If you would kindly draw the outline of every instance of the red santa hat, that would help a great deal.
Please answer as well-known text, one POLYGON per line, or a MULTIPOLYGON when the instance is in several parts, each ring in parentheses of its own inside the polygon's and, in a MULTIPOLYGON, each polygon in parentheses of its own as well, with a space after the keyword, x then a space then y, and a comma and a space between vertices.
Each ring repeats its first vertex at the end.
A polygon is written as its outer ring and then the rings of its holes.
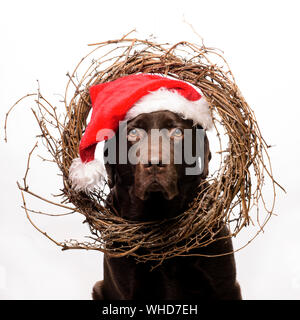
POLYGON ((90 95, 92 106, 92 112, 91 119, 80 142, 79 151, 80 158, 74 159, 69 170, 69 178, 74 189, 78 191, 91 191, 96 187, 101 185, 105 176, 105 169, 103 161, 95 158, 95 152, 97 144, 102 141, 110 139, 117 130, 120 121, 133 119, 140 114, 164 110, 168 110, 178 114, 183 118, 193 120, 194 124, 199 124, 205 129, 210 129, 212 126, 212 119, 208 104, 198 91, 190 84, 186 82, 159 75, 139 73, 119 78, 113 81, 100 84, 90 87, 90 95))

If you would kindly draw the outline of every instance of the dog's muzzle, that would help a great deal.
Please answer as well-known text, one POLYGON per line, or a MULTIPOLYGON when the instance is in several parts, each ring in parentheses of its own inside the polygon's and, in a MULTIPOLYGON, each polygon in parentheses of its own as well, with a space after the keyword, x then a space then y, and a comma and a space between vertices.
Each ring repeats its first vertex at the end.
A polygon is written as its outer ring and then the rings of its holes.
POLYGON ((166 200, 171 200, 179 194, 177 183, 177 174, 174 165, 170 164, 165 164, 159 163, 155 164, 151 163, 145 164, 140 164, 136 166, 135 178, 135 195, 142 200, 147 200, 154 193, 161 193, 166 200))

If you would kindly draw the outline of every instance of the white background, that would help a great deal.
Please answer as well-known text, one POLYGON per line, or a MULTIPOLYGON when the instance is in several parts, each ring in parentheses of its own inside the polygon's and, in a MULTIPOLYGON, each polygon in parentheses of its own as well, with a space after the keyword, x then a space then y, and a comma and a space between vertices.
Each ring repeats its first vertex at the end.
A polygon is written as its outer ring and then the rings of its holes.
MULTIPOLYGON (((155 34, 159 40, 171 42, 183 40, 199 42, 199 38, 184 21, 188 21, 204 39, 207 46, 217 47, 223 50, 243 94, 255 113, 264 136, 268 143, 274 146, 270 151, 275 176, 286 189, 287 195, 278 190, 276 214, 265 228, 265 232, 246 248, 236 253, 237 272, 244 299, 300 299, 299 200, 299 148, 300 144, 299 125, 299 73, 299 59, 300 55, 299 36, 300 27, 298 1, 204 1, 198 0, 144 1, 3 1, 0 10, 0 91, 0 128, 1 171, 0 194, 0 299, 90 299, 91 288, 96 281, 102 278, 102 256, 99 252, 77 251, 62 251, 39 233, 29 224, 21 207, 21 197, 15 182, 21 181, 25 171, 27 154, 33 146, 38 129, 31 114, 29 101, 19 106, 11 116, 8 126, 8 143, 3 142, 4 117, 7 110, 19 97, 36 90, 38 78, 43 92, 53 102, 60 100, 58 94, 63 94, 67 79, 65 73, 72 70, 77 63, 90 49, 86 44, 119 38, 135 27, 141 37, 155 34)), ((79 216, 67 218, 50 218, 32 216, 36 222, 59 240, 88 234, 87 226, 81 224, 83 218, 79 216)), ((31 171, 31 188, 44 195, 58 192, 61 181, 49 164, 34 161, 31 171)), ((241 236, 233 240, 236 248, 246 242, 252 230, 245 229, 241 236)), ((31 208, 40 210, 45 207, 32 198, 26 198, 31 208)), ((56 214, 57 208, 51 208, 56 214)))

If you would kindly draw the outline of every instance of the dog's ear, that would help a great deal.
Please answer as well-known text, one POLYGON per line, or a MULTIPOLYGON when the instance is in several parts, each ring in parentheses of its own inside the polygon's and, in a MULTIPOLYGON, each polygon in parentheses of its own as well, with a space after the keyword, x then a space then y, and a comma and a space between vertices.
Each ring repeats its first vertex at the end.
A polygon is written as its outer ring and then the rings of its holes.
MULTIPOLYGON (((210 161, 212 156, 210 150, 209 145, 209 141, 207 137, 205 130, 204 133, 204 168, 201 174, 201 178, 205 179, 208 175, 209 171, 209 161, 210 161)), ((204 129, 199 125, 197 125, 197 129, 204 129)))
POLYGON ((205 132, 204 141, 204 169, 201 175, 201 176, 204 180, 208 175, 209 171, 209 162, 211 159, 211 154, 209 146, 209 141, 205 132))
MULTIPOLYGON (((105 167, 107 174, 108 182, 107 180, 109 188, 112 189, 114 187, 115 183, 115 173, 116 169, 115 168, 115 164, 105 163, 105 167)), ((107 157, 108 149, 109 148, 105 148, 104 152, 104 156, 107 157)), ((108 143, 106 140, 105 144, 108 143)))
POLYGON ((107 180, 109 188, 112 189, 114 187, 115 183, 115 165, 109 164, 105 164, 105 166, 107 174, 108 182, 107 180))

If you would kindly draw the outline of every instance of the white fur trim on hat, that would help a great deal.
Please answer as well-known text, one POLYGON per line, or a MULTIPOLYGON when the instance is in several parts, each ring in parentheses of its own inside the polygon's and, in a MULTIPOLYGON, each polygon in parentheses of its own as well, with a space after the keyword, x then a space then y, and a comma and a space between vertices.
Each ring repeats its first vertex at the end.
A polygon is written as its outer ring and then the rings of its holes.
POLYGON ((97 159, 84 163, 82 162, 80 158, 74 158, 69 169, 69 178, 72 184, 72 188, 77 191, 83 191, 87 192, 92 191, 97 187, 102 187, 104 182, 106 178, 106 172, 105 167, 103 162, 97 159))
POLYGON ((147 113, 166 110, 171 111, 180 115, 184 119, 189 119, 194 121, 194 125, 199 124, 205 129, 208 130, 212 127, 213 124, 212 117, 208 102, 202 96, 199 100, 193 101, 188 100, 184 97, 174 90, 169 90, 165 88, 161 88, 156 91, 151 92, 143 97, 128 111, 126 115, 125 120, 130 120, 143 113, 147 113))

